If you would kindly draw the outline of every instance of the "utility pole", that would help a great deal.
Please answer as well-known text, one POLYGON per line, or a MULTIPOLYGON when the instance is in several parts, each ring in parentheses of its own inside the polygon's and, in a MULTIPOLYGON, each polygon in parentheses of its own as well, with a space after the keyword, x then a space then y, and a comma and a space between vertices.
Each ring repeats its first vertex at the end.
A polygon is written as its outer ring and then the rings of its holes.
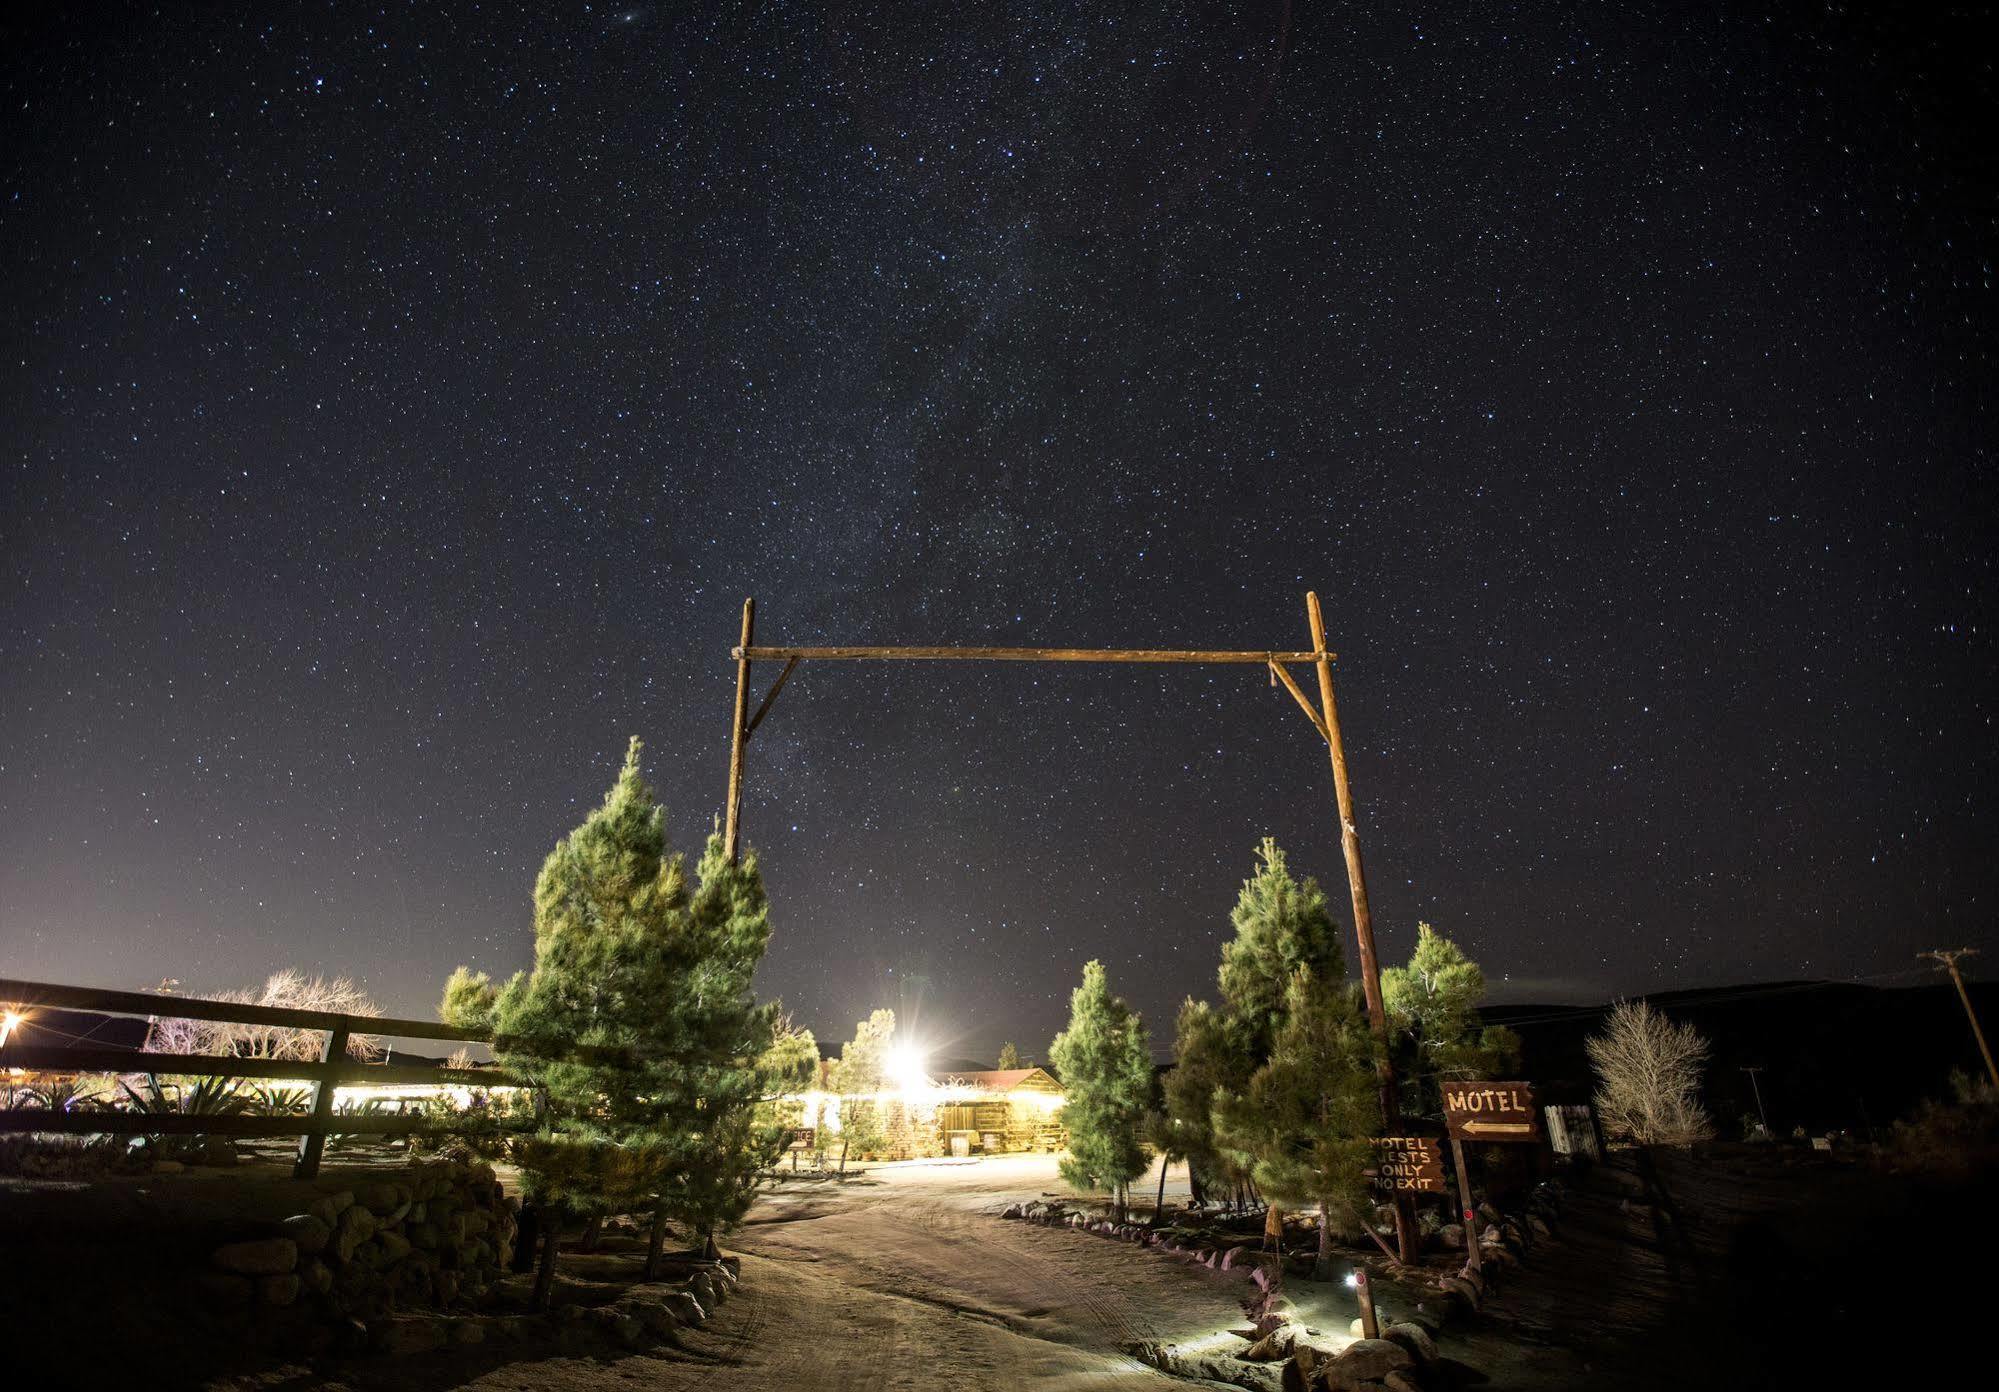
POLYGON ((1932 959, 1948 972, 1956 988, 1994 1086, 1999 1088, 1999 1066, 1995 1066, 1993 1054, 1985 1036, 1957 965, 1960 958, 1978 955, 1978 950, 1966 947, 1952 950, 1931 950, 1919 953, 1917 957, 1932 959))
POLYGON ((1749 1066, 1738 1069, 1749 1075, 1758 1109, 1759 1118, 1766 1134, 1771 1134, 1767 1113, 1761 1093, 1757 1075, 1764 1070, 1762 1066, 1749 1066))

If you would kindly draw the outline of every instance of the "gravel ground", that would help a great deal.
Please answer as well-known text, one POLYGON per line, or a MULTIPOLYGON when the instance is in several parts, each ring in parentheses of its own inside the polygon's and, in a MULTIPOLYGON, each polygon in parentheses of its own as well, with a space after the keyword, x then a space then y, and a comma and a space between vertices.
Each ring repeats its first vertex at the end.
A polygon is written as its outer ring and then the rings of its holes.
POLYGON ((1185 1388, 1124 1351, 1139 1341, 1189 1341, 1244 1324, 1240 1302, 1251 1288, 1243 1273, 1215 1273, 1098 1237, 998 1219, 1001 1206, 1058 1189, 1052 1156, 1019 1156, 955 1163, 884 1165, 846 1183, 787 1181, 760 1201, 748 1224, 725 1246, 742 1257, 742 1288, 702 1330, 682 1332, 682 1345, 633 1354, 525 1357, 519 1348, 466 1350, 393 1364, 351 1365, 334 1381, 298 1374, 259 1381, 264 1388, 348 1387, 360 1392, 627 1388, 774 1389, 1185 1388))

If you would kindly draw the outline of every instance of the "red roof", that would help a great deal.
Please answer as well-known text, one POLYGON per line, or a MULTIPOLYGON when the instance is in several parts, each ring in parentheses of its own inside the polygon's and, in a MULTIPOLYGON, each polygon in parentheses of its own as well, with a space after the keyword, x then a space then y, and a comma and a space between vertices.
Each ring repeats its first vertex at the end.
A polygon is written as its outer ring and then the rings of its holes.
POLYGON ((1000 1092, 1011 1091, 1029 1079, 1038 1075, 1052 1085, 1057 1081, 1038 1066, 1007 1070, 994 1070, 948 1074, 946 1080, 1000 1092))

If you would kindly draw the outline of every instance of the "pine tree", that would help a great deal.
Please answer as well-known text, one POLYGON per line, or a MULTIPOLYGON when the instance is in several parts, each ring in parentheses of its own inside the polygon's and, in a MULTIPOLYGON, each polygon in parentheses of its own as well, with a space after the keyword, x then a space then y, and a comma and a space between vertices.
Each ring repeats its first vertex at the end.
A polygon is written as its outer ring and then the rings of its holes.
POLYGON ((773 1167, 783 1144, 783 1131, 758 1121, 759 1106, 781 1085, 768 1068, 781 1006, 756 1002, 753 978, 770 935, 768 903, 755 853, 747 850, 737 864, 729 861, 720 834, 708 836, 690 909, 695 963, 683 980, 675 1006, 689 1049, 685 1063, 670 1074, 677 1087, 666 1092, 675 1114, 693 1117, 689 1163, 677 1171, 664 1195, 666 1211, 692 1227, 701 1237, 705 1257, 717 1258, 716 1234, 735 1229, 755 1198, 762 1175, 773 1167))
MULTIPOLYGON (((1176 1066, 1166 1083, 1169 1116, 1184 1139, 1194 1174, 1205 1172, 1230 1181, 1241 1196, 1254 1187, 1252 1156, 1223 1142, 1215 1123, 1214 1108, 1217 1097, 1241 1097, 1255 1071, 1267 1061, 1286 1017, 1291 981, 1301 967, 1310 970, 1315 980, 1327 984, 1340 982, 1345 975, 1338 931, 1322 889, 1314 879, 1295 880, 1290 873, 1285 853, 1270 837, 1259 848, 1260 864, 1243 886, 1230 918, 1236 934, 1224 947, 1218 982, 1222 999, 1219 1009, 1189 1000, 1177 1020, 1176 1066)), ((1282 1213, 1274 1203, 1266 1214, 1266 1238, 1275 1241, 1281 1234, 1282 1213)))
POLYGON ((1233 1029, 1226 1015, 1207 1003, 1189 999, 1183 1002, 1176 1020, 1175 1066, 1165 1075, 1164 1086, 1167 1121, 1175 1138, 1172 1149, 1188 1162, 1191 1197, 1197 1203, 1206 1202, 1209 1186, 1228 1186, 1236 1203, 1244 1201, 1248 1168, 1219 1145, 1214 1127, 1213 1108, 1217 1095, 1235 1095, 1245 1089, 1254 1068, 1239 1030, 1233 1029))
POLYGON ((1069 1138, 1069 1152, 1059 1164, 1063 1179, 1078 1190, 1108 1189, 1112 1194, 1116 1218, 1122 1222, 1127 1211, 1129 1182, 1146 1168, 1139 1140, 1151 1100, 1153 1071, 1148 1040, 1142 1021, 1123 1000, 1110 993, 1103 964, 1094 960, 1084 967, 1082 983, 1072 995, 1070 1026, 1051 1043, 1050 1057, 1062 1080, 1065 1099, 1061 1115, 1069 1138))
POLYGON ((1012 1041, 1004 1043, 996 1064, 997 1070, 1002 1071, 1018 1070, 1023 1067, 1018 1049, 1012 1041))
MULTIPOLYGON (((541 1132, 514 1144, 532 1198, 550 1210, 588 1217, 639 1210, 655 1215, 649 1269, 656 1263, 663 1221, 669 1214, 691 1224, 712 1254, 714 1232, 738 1220, 754 1194, 758 1173, 775 1159, 777 1138, 754 1123, 754 1107, 769 1089, 762 1062, 770 1043, 777 1007, 756 1004, 751 981, 768 939, 768 909, 754 855, 732 865, 711 835, 691 893, 683 860, 667 846, 663 812, 640 773, 640 741, 633 739, 619 777, 602 805, 550 853, 535 882, 535 965, 495 992, 490 982, 462 967, 448 982, 441 1010, 448 1020, 492 1022, 503 1067, 542 1090, 546 1105, 541 1132)), ((554 1226, 551 1221, 536 1296, 545 1303, 552 1270, 554 1226)))
POLYGON ((441 1020, 456 1027, 490 1034, 494 1027, 494 1013, 498 989, 486 972, 473 972, 471 968, 460 964, 448 978, 438 1012, 441 1020))
POLYGON ((829 1087, 839 1099, 841 1146, 840 1171, 843 1175, 849 1150, 857 1149, 864 1154, 879 1151, 885 1143, 885 1120, 880 1094, 888 1084, 887 1061, 897 1021, 892 1009, 883 1008, 874 1010, 866 1021, 857 1022, 855 1033, 829 1071, 829 1087))
POLYGON ((1482 971, 1451 941, 1436 932, 1429 923, 1418 923, 1419 939, 1408 966, 1389 968, 1382 976, 1383 997, 1398 1055, 1397 1074, 1404 1084, 1403 1100, 1405 1113, 1442 1116, 1440 1080, 1487 1079, 1503 1075, 1518 1065, 1520 1040, 1509 1028, 1483 1026, 1478 1011, 1486 990, 1482 971))
POLYGON ((1310 968, 1299 967, 1287 988, 1284 1013, 1266 1062, 1255 1071, 1243 1093, 1217 1099, 1216 1124, 1223 1143, 1249 1156, 1255 1182, 1272 1204, 1318 1208, 1319 1234, 1315 1279, 1330 1279, 1333 1213, 1357 1213, 1366 1199, 1366 1175, 1379 1118, 1376 1102, 1375 1042, 1357 988, 1315 977, 1310 968))
POLYGON ((775 1097, 789 1096, 806 1091, 816 1084, 821 1054, 811 1029, 799 1027, 788 1016, 780 1019, 774 1029, 772 1042, 764 1057, 763 1064, 775 1097))
POLYGON ((1224 946, 1218 982, 1227 1012, 1245 1032, 1245 1043, 1255 1058, 1265 1058, 1282 1023, 1292 979, 1301 966, 1327 982, 1344 979, 1344 965, 1338 931, 1322 889, 1314 879, 1295 880, 1289 872, 1285 854, 1273 839, 1266 838, 1260 847, 1261 865, 1243 886, 1230 920, 1237 936, 1224 946))

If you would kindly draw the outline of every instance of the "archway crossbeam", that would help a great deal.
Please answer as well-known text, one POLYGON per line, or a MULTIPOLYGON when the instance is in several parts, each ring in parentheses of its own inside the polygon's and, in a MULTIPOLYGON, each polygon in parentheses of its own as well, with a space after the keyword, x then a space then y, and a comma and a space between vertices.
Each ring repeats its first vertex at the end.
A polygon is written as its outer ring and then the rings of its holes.
MULTIPOLYGON (((744 601, 740 643, 730 651, 737 668, 724 842, 730 860, 738 856, 745 750, 751 734, 769 713, 776 698, 798 664, 808 660, 874 660, 1254 665, 1267 667, 1273 687, 1281 683, 1327 745, 1333 772, 1364 992, 1371 1025, 1383 1048, 1380 1086, 1383 1120, 1392 1132, 1400 1123, 1399 1091, 1387 1058, 1388 1032, 1355 815, 1332 681, 1334 655, 1328 648, 1317 594, 1307 593, 1306 608, 1314 650, 1278 651, 919 646, 757 646, 754 641, 755 599, 744 601), (753 663, 779 661, 785 665, 753 715, 749 714, 750 680, 753 663), (1315 705, 1286 669, 1292 664, 1315 667, 1320 699, 1315 705)), ((1406 1198, 1396 1204, 1399 1249, 1403 1261, 1414 1260, 1414 1214, 1406 1198)))

